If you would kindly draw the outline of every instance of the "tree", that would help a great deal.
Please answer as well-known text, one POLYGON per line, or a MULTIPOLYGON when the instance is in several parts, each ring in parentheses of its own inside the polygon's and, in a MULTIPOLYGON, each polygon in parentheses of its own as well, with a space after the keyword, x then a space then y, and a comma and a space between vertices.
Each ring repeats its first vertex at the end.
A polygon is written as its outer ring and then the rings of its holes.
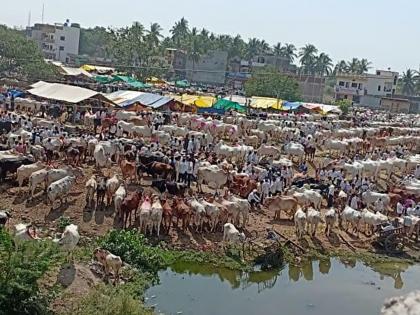
POLYGON ((350 100, 344 99, 343 100, 339 100, 335 102, 335 106, 336 104, 342 112, 343 115, 347 115, 349 113, 351 105, 352 105, 350 100))
POLYGON ((332 60, 327 54, 323 53, 322 53, 317 57, 316 58, 316 66, 315 64, 316 71, 319 75, 324 76, 322 75, 327 75, 331 74, 333 63, 332 65, 332 60))
POLYGON ((12 237, 5 230, 0 228, 0 313, 11 315, 36 315, 49 314, 48 309, 48 302, 39 289, 38 281, 45 273, 50 268, 59 260, 56 248, 50 242, 25 242, 17 247, 15 247, 12 237))
POLYGON ((21 32, 0 25, 0 76, 6 77, 9 76, 30 80, 45 80, 54 79, 58 74, 56 68, 52 65, 45 62, 42 53, 37 45, 34 41, 26 39, 21 32))
POLYGON ((280 73, 275 69, 266 67, 266 68, 254 71, 252 74, 252 78, 248 80, 245 84, 245 90, 248 97, 254 96, 269 97, 277 98, 292 101, 296 101, 301 99, 298 82, 294 79, 284 75, 280 73))
POLYGON ((311 44, 307 44, 306 46, 302 47, 299 54, 301 67, 304 74, 314 74, 316 70, 316 55, 318 51, 318 50, 315 46, 311 44))
POLYGON ((246 51, 245 56, 249 63, 249 66, 252 66, 252 59, 260 53, 260 47, 261 49, 260 42, 257 38, 252 38, 251 40, 250 38, 246 46, 246 51))
POLYGON ((347 62, 344 60, 340 60, 336 65, 334 69, 334 74, 347 73, 349 71, 347 62))
POLYGON ((416 79, 414 71, 410 69, 408 69, 405 73, 404 71, 401 80, 402 90, 402 94, 406 95, 411 96, 415 94, 415 91, 416 79))
POLYGON ((353 74, 359 74, 360 72, 360 62, 357 58, 353 58, 347 65, 348 71, 349 72, 353 74))
POLYGON ((148 35, 146 36, 146 40, 150 43, 152 47, 158 47, 160 42, 160 39, 163 37, 161 33, 163 30, 159 24, 157 23, 152 23, 150 27, 150 30, 147 31, 148 35))
POLYGON ((80 31, 80 39, 79 48, 80 54, 84 55, 88 55, 94 57, 101 57, 103 58, 108 56, 108 49, 110 44, 111 38, 111 34, 106 28, 102 27, 94 27, 96 28, 83 29, 83 27, 80 31))
POLYGON ((272 50, 275 56, 282 56, 284 51, 283 47, 280 42, 278 43, 277 44, 273 46, 272 50))
POLYGON ((182 48, 186 44, 188 37, 189 33, 190 35, 189 24, 188 22, 183 16, 180 21, 176 22, 175 24, 170 31, 172 35, 172 39, 177 46, 178 48, 182 48))
POLYGON ((366 59, 364 58, 360 60, 359 65, 359 73, 362 74, 366 72, 368 72, 371 67, 371 62, 370 62, 366 59))
POLYGON ((286 43, 283 50, 283 56, 287 58, 289 61, 289 63, 293 63, 295 58, 297 57, 296 51, 296 47, 292 44, 290 44, 286 43))

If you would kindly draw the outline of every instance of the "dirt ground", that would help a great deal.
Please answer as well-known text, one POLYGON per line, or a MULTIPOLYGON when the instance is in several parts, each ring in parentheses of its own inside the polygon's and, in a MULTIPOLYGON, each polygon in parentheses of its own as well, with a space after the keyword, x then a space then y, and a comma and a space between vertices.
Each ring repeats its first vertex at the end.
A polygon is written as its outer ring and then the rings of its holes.
MULTIPOLYGON (((32 222, 40 231, 41 236, 55 236, 58 232, 58 223, 61 216, 70 218, 71 223, 77 224, 82 237, 92 238, 106 234, 111 228, 121 228, 120 220, 115 219, 114 208, 113 204, 102 209, 91 209, 86 207, 85 194, 85 183, 93 173, 97 173, 91 161, 82 165, 84 172, 84 177, 76 182, 68 197, 68 202, 61 205, 57 202, 54 209, 45 203, 46 198, 40 186, 33 200, 30 200, 27 185, 21 188, 17 188, 17 183, 12 177, 0 186, 0 209, 9 209, 12 215, 11 224, 13 225, 22 222, 32 222)), ((281 221, 274 221, 272 215, 267 214, 263 212, 254 212, 250 214, 250 218, 245 233, 252 236, 254 241, 261 244, 266 241, 267 228, 273 228, 284 236, 306 248, 315 249, 322 252, 332 250, 354 250, 373 251, 371 243, 372 238, 361 234, 359 238, 343 231, 336 230, 329 238, 324 233, 324 225, 320 224, 315 238, 307 236, 301 241, 296 240, 293 221, 283 216, 281 221)), ((159 239, 154 236, 150 238, 153 244, 163 240, 167 246, 174 248, 219 251, 222 237, 222 232, 210 233, 206 232, 198 233, 191 230, 184 232, 177 228, 173 228, 169 235, 161 235, 159 239)), ((102 170, 105 175, 111 175, 121 172, 116 165, 111 168, 102 170)), ((150 181, 142 180, 142 187, 146 190, 151 190, 150 181)), ((129 185, 129 190, 135 189, 136 184, 129 185)), ((418 253, 418 249, 414 248, 411 252, 418 253)), ((313 166, 310 166, 310 172, 313 173, 313 166)), ((327 210, 322 208, 323 212, 327 210)))

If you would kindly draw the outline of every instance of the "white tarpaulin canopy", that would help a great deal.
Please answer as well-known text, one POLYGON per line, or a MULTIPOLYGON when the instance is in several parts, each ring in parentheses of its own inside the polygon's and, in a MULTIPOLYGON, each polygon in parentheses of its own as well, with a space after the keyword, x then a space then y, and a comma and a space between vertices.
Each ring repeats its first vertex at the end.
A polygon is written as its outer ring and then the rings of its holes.
POLYGON ((90 73, 85 70, 80 68, 76 68, 61 66, 62 71, 64 75, 71 76, 85 76, 89 78, 93 77, 90 73))
POLYGON ((105 97, 99 93, 95 91, 84 88, 68 85, 56 83, 49 83, 40 81, 31 86, 37 86, 27 91, 31 94, 39 97, 72 103, 78 103, 98 95, 105 97))

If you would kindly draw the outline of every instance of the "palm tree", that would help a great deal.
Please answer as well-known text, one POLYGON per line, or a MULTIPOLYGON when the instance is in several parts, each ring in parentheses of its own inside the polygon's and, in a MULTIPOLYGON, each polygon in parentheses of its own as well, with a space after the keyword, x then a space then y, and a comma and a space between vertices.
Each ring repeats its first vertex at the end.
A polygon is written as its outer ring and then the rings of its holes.
POLYGON ((257 53, 262 54, 269 53, 270 51, 270 47, 268 43, 264 40, 260 40, 262 41, 259 41, 259 52, 257 53))
POLYGON ((287 58, 289 61, 289 63, 293 63, 294 60, 297 56, 296 51, 296 47, 292 44, 290 44, 286 43, 284 47, 283 56, 287 58))
POLYGON ((415 88, 416 80, 415 71, 408 69, 405 73, 404 71, 401 79, 402 89, 402 94, 411 96, 415 94, 415 88))
POLYGON ((244 54, 246 49, 245 50, 246 45, 240 35, 238 35, 234 37, 231 45, 229 49, 229 58, 238 57, 243 57, 244 54))
POLYGON ((319 75, 323 76, 324 75, 328 75, 332 72, 332 68, 333 64, 332 65, 332 60, 327 54, 323 53, 322 53, 317 57, 316 58, 316 71, 319 75))
POLYGON ((301 48, 299 55, 302 68, 303 72, 309 74, 310 72, 312 75, 315 71, 316 59, 316 55, 318 51, 318 50, 315 46, 311 44, 307 44, 307 45, 301 48))
POLYGON ((273 46, 272 50, 275 56, 282 56, 284 50, 283 47, 279 41, 277 44, 273 46))
POLYGON ((187 20, 183 17, 180 21, 176 22, 175 24, 170 31, 172 35, 172 39, 179 47, 184 41, 184 44, 190 32, 189 28, 189 24, 187 20))
POLYGON ((251 40, 250 38, 246 46, 246 51, 245 55, 248 60, 249 64, 249 66, 252 66, 252 59, 260 53, 260 47, 261 49, 260 41, 256 38, 252 38, 251 40))
POLYGON ((362 74, 369 71, 371 64, 372 63, 367 60, 367 59, 364 58, 360 60, 359 65, 359 74, 362 74))
POLYGON ((348 66, 345 60, 340 60, 336 65, 334 69, 334 72, 335 74, 346 73, 349 71, 348 66))
POLYGON ((348 72, 352 73, 353 74, 359 74, 360 72, 360 62, 358 58, 352 58, 352 59, 348 64, 347 69, 348 67, 348 72))
POLYGON ((194 79, 195 67, 196 64, 200 59, 203 53, 202 46, 202 44, 199 36, 193 36, 195 37, 191 37, 189 44, 188 51, 188 58, 192 60, 193 69, 192 74, 192 79, 194 79))
POLYGON ((148 42, 153 46, 151 47, 156 47, 159 45, 160 41, 161 38, 163 37, 161 33, 163 29, 162 28, 158 23, 152 23, 150 27, 150 30, 147 31, 148 34, 147 37, 148 42))

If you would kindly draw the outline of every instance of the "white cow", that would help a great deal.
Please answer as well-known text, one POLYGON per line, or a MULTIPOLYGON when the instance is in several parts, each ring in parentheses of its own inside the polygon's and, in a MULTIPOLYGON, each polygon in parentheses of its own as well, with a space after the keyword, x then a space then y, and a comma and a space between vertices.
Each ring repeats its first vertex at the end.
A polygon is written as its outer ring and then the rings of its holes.
POLYGON ((102 168, 105 167, 110 167, 112 164, 112 162, 108 155, 106 154, 105 149, 102 144, 97 144, 95 147, 94 154, 92 155, 94 155, 96 167, 102 168))
POLYGON ((63 233, 62 232, 61 238, 57 239, 54 240, 54 242, 58 243, 63 251, 65 251, 70 255, 77 245, 80 239, 80 236, 78 230, 78 226, 73 224, 69 224, 71 225, 66 226, 63 233))
POLYGON ((120 183, 120 181, 117 174, 110 178, 106 181, 106 187, 107 201, 107 205, 110 205, 112 198, 119 187, 120 183))
POLYGON ((197 199, 193 198, 189 200, 188 199, 187 203, 190 207, 192 212, 192 221, 196 226, 196 230, 197 232, 201 231, 202 232, 203 231, 203 227, 204 221, 206 217, 206 210, 203 204, 200 203, 197 199))
POLYGON ((363 193, 362 194, 362 201, 369 207, 373 205, 380 199, 382 200, 385 210, 390 204, 390 198, 388 194, 386 194, 375 192, 369 190, 363 193))
POLYGON ((93 203, 94 197, 97 187, 96 175, 92 175, 92 177, 87 181, 85 185, 86 191, 86 204, 90 206, 93 203))
POLYGON ((338 217, 336 210, 334 208, 330 208, 325 214, 326 229, 325 230, 326 235, 329 236, 332 229, 334 229, 337 223, 338 217))
POLYGON ((120 211, 121 213, 121 205, 123 201, 126 196, 126 190, 124 184, 121 184, 115 193, 114 200, 115 212, 117 216, 121 216, 122 218, 120 211))
POLYGON ((52 183, 47 189, 47 194, 48 200, 51 204, 53 208, 54 202, 58 199, 60 199, 61 204, 63 199, 67 202, 67 196, 75 180, 75 176, 67 176, 65 177, 52 183))
POLYGON ((294 222, 295 226, 296 234, 299 239, 303 237, 303 236, 306 232, 306 213, 299 207, 295 213, 294 216, 294 222))
POLYGON ((306 220, 308 225, 308 233, 313 236, 315 236, 317 228, 320 222, 322 221, 320 212, 310 207, 311 208, 308 208, 306 216, 306 220))
POLYGON ((223 229, 223 248, 225 245, 225 243, 232 243, 236 244, 240 242, 244 242, 245 240, 245 234, 238 231, 236 227, 233 224, 229 223, 225 223, 223 229))
POLYGON ((163 210, 161 203, 158 197, 159 196, 154 196, 152 205, 151 209, 150 222, 151 222, 150 227, 150 232, 151 236, 154 228, 157 232, 157 236, 159 237, 160 233, 160 227, 162 222, 163 210))
POLYGON ((29 179, 32 174, 33 173, 44 168, 46 166, 41 162, 35 162, 37 163, 27 165, 23 165, 18 168, 17 171, 17 178, 19 186, 20 188, 22 185, 24 180, 29 179))
POLYGON ((378 212, 376 213, 370 212, 369 210, 365 209, 361 212, 361 217, 359 225, 361 227, 363 226, 366 234, 367 233, 369 229, 371 233, 373 233, 375 228, 376 227, 380 225, 389 221, 387 216, 384 215, 378 212))
POLYGON ((344 210, 342 212, 340 216, 341 222, 341 226, 347 231, 350 225, 353 229, 353 232, 358 232, 358 228, 361 217, 361 213, 358 211, 348 206, 346 206, 344 210))

